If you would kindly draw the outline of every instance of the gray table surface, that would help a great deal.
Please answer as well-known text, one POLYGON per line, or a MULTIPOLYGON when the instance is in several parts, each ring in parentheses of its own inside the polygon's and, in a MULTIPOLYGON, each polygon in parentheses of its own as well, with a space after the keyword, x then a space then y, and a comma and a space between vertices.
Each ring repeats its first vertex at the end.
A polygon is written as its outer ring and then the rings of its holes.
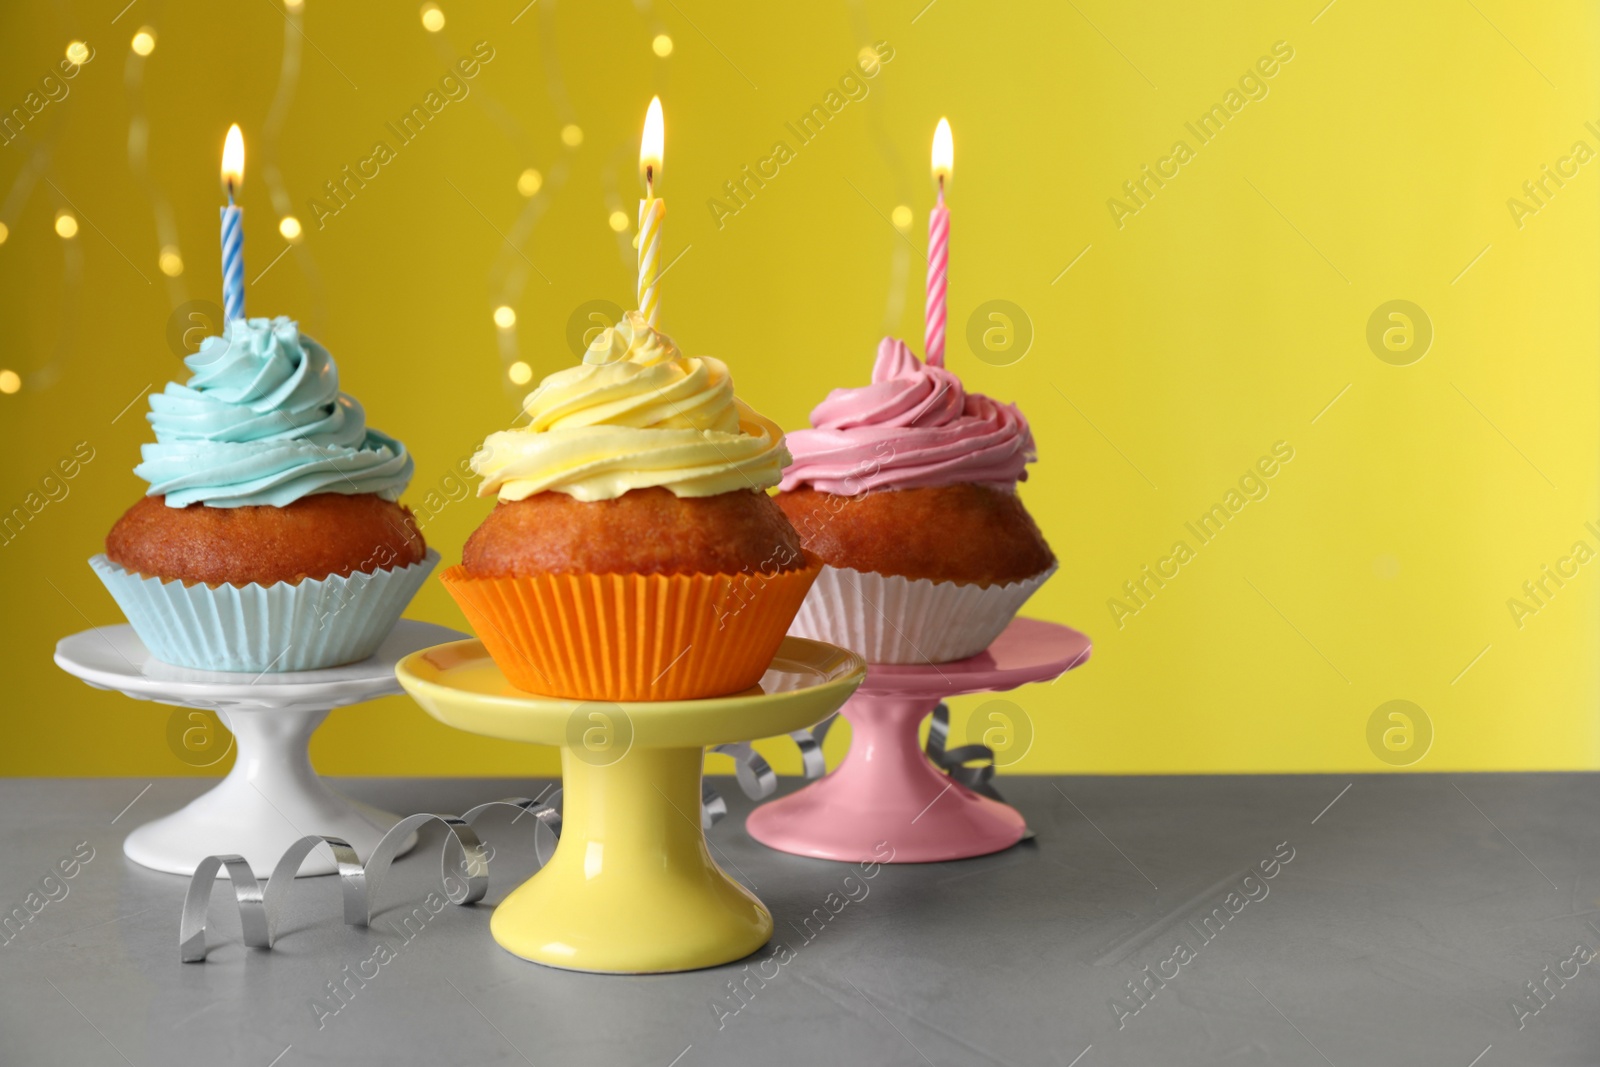
MULTIPOLYGON (((728 985, 747 977, 742 965, 671 976, 605 977, 550 970, 501 952, 488 936, 489 907, 533 869, 531 839, 504 821, 483 824, 497 851, 486 905, 444 908, 338 1011, 320 1018, 313 1004, 342 970, 372 956, 378 932, 343 925, 332 880, 303 881, 273 951, 243 949, 231 905, 215 904, 209 962, 181 965, 175 942, 186 879, 143 870, 121 856, 120 839, 137 822, 174 809, 210 784, 193 780, 0 780, 0 910, 10 911, 81 841, 94 855, 0 954, 0 1064, 196 1063, 288 1067, 311 1063, 704 1065, 709 1064, 1285 1064, 1503 1065, 1600 1063, 1600 962, 1577 964, 1574 950, 1600 947, 1600 778, 1585 774, 1493 775, 1009 778, 1000 784, 1037 832, 1037 840, 994 856, 947 864, 885 867, 868 881, 849 867, 767 851, 742 830, 751 803, 718 779, 732 813, 710 833, 724 863, 769 905, 788 956, 737 1000, 728 985), (803 932, 805 916, 845 898, 839 913, 803 932), (1243 880, 1263 860, 1275 877, 1243 880)), ((354 797, 398 811, 458 812, 484 799, 537 792, 534 781, 351 779, 335 783, 354 797)), ((396 867, 379 906, 393 915, 437 886, 438 832, 396 867)))

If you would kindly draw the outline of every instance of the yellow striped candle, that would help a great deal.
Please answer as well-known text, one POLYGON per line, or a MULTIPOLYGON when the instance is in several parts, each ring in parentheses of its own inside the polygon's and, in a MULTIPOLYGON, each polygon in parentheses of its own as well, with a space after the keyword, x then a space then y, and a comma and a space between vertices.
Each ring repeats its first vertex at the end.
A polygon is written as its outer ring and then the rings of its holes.
POLYGON ((661 169, 664 144, 664 125, 659 97, 654 97, 647 112, 640 152, 640 166, 646 182, 646 198, 640 201, 639 212, 637 297, 639 310, 652 328, 659 324, 659 300, 658 281, 660 269, 661 236, 666 209, 663 199, 654 197, 654 182, 661 169))

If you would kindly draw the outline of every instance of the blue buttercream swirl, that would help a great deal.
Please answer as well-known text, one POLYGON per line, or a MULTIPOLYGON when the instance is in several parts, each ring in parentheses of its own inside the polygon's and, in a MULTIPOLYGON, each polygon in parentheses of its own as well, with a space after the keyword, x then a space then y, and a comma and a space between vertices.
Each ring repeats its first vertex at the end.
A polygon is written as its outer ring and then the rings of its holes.
POLYGON ((149 483, 148 495, 164 495, 167 506, 182 507, 197 503, 215 507, 255 505, 283 506, 315 493, 373 494, 396 501, 412 476, 414 463, 401 442, 367 427, 361 404, 339 390, 338 371, 326 348, 300 333, 294 320, 277 317, 231 321, 221 337, 209 337, 185 361, 192 375, 186 384, 171 383, 148 399, 157 443, 142 446, 142 460, 134 472, 149 483))

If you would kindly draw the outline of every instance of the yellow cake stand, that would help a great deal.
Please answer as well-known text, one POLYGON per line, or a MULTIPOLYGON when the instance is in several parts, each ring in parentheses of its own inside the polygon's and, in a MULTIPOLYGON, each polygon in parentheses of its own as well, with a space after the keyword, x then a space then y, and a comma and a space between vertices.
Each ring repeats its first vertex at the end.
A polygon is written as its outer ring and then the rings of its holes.
POLYGON ((396 665, 398 680, 427 713, 449 726, 497 738, 562 747, 563 831, 551 861, 498 905, 489 925, 496 942, 516 956, 554 967, 604 973, 665 973, 710 967, 745 957, 767 943, 773 928, 770 913, 755 896, 722 872, 710 854, 701 823, 701 774, 705 747, 783 734, 814 724, 839 708, 865 678, 865 664, 858 655, 824 643, 787 637, 757 687, 728 697, 689 701, 606 703, 543 697, 512 688, 479 641, 458 641, 414 653, 396 665))

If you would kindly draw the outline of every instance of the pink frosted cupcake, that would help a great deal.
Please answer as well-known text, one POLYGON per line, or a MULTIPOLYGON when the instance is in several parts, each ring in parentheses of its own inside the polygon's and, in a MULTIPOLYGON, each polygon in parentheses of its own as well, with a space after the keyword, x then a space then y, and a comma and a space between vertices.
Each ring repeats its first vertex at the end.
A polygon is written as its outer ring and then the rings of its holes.
POLYGON ((870 386, 834 390, 811 414, 812 427, 786 436, 794 461, 785 471, 776 500, 799 532, 805 549, 825 563, 790 632, 849 647, 876 663, 941 663, 966 658, 986 649, 1057 566, 1055 557, 1015 491, 1037 453, 1027 420, 1015 406, 966 392, 952 371, 923 364, 903 342, 887 338, 880 343, 870 386))

